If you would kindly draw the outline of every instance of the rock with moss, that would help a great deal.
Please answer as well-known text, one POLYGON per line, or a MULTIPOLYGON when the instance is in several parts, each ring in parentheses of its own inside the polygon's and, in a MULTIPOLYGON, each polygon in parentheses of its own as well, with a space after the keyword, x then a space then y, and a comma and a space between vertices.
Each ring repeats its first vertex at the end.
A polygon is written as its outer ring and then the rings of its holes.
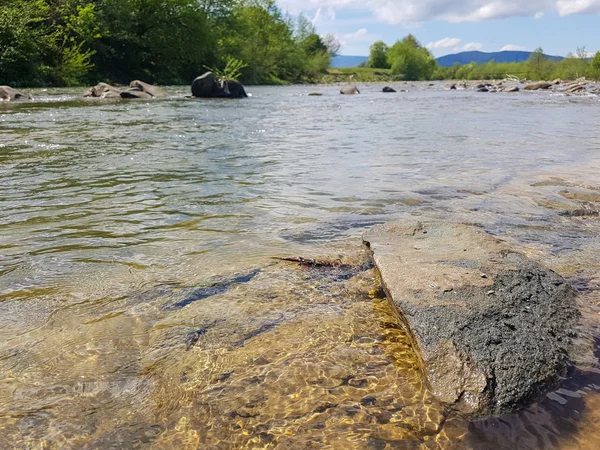
POLYGON ((405 220, 377 226, 363 238, 371 250, 387 295, 410 336, 415 349, 420 356, 429 386, 436 397, 465 415, 473 417, 499 416, 517 411, 532 404, 558 385, 567 372, 573 354, 580 315, 576 302, 576 292, 562 277, 527 257, 507 243, 495 238, 472 226, 428 220, 417 221, 405 220))

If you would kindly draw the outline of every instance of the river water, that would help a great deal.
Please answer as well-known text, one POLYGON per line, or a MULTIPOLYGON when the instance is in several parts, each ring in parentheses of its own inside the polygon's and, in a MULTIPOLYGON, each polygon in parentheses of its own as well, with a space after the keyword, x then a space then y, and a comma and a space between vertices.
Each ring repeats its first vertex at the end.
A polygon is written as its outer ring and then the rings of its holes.
POLYGON ((165 100, 119 102, 80 100, 78 90, 37 90, 33 104, 0 104, 0 449, 207 449, 270 448, 367 449, 400 448, 588 449, 600 447, 600 373, 596 359, 577 365, 559 389, 525 411, 506 417, 471 422, 451 414, 428 393, 406 335, 379 291, 377 278, 361 242, 361 233, 374 224, 409 215, 472 223, 521 247, 522 251, 565 276, 580 291, 587 337, 594 340, 600 311, 600 221, 595 208, 600 205, 600 98, 539 93, 493 94, 444 90, 442 85, 398 84, 406 92, 383 94, 379 85, 364 86, 359 96, 339 96, 337 87, 253 87, 251 98, 238 101, 203 101, 184 98, 188 88, 171 87, 165 100), (278 257, 317 258, 335 263, 330 267, 304 266, 278 257), (325 94, 319 98, 305 95, 316 88, 325 94))

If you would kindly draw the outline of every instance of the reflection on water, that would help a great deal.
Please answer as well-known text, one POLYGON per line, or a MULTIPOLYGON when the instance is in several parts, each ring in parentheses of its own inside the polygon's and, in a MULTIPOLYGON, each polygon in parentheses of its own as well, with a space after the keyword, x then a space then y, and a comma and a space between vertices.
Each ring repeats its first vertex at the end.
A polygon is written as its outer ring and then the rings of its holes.
POLYGON ((537 93, 508 96, 419 88, 393 96, 376 93, 377 87, 366 87, 360 97, 341 97, 335 88, 323 88, 324 97, 307 97, 302 87, 255 88, 253 98, 239 102, 183 100, 184 89, 172 88, 170 99, 146 102, 94 102, 73 100, 70 91, 37 92, 40 104, 0 105, 0 448, 216 448, 371 448, 526 448, 596 448, 600 378, 596 361, 583 361, 557 391, 521 414, 471 423, 447 413, 429 394, 418 371, 418 361, 386 300, 378 298, 377 280, 358 239, 364 228, 408 213, 479 224, 492 233, 518 242, 527 254, 563 274, 580 290, 589 336, 598 336, 600 230, 598 168, 600 101, 594 98, 570 98, 537 93), (345 264, 333 267, 307 267, 271 259, 274 255, 341 259, 345 264))

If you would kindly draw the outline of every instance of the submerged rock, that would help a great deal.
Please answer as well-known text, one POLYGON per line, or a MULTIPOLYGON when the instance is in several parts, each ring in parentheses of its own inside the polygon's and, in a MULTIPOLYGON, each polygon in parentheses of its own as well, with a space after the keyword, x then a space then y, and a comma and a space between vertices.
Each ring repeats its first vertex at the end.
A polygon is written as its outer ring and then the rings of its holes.
POLYGON ((0 86, 0 101, 26 101, 31 100, 31 96, 25 94, 9 86, 0 86))
POLYGON ((311 92, 306 95, 310 96, 320 96, 324 95, 320 92, 311 92))
POLYGON ((193 82, 191 88, 193 96, 199 98, 244 98, 248 96, 242 84, 235 80, 221 80, 212 72, 206 72, 206 73, 196 78, 193 82))
POLYGON ((569 363, 568 353, 580 315, 576 305, 574 290, 558 275, 523 256, 504 243, 471 226, 434 222, 401 221, 377 226, 363 238, 370 247, 388 297, 395 306, 416 350, 421 356, 425 373, 433 393, 444 403, 451 404, 462 414, 477 417, 496 416, 516 411, 529 405, 558 384, 569 363))
POLYGON ((394 89, 388 86, 385 86, 382 90, 382 92, 387 93, 395 93, 398 92, 394 89))

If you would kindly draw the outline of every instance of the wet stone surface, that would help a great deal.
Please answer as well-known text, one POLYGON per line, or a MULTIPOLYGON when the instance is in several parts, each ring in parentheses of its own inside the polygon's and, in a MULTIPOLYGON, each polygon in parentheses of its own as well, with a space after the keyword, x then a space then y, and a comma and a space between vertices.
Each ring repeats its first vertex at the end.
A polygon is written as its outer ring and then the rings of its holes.
POLYGON ((527 406, 555 387, 566 373, 569 361, 568 355, 580 317, 575 301, 576 293, 560 276, 518 253, 506 243, 491 237, 476 227, 425 220, 420 221, 408 220, 384 224, 365 234, 365 241, 371 250, 387 293, 413 338, 413 344, 422 357, 429 382, 435 395, 442 401, 452 405, 461 413, 476 417, 495 416, 517 411, 527 406))

